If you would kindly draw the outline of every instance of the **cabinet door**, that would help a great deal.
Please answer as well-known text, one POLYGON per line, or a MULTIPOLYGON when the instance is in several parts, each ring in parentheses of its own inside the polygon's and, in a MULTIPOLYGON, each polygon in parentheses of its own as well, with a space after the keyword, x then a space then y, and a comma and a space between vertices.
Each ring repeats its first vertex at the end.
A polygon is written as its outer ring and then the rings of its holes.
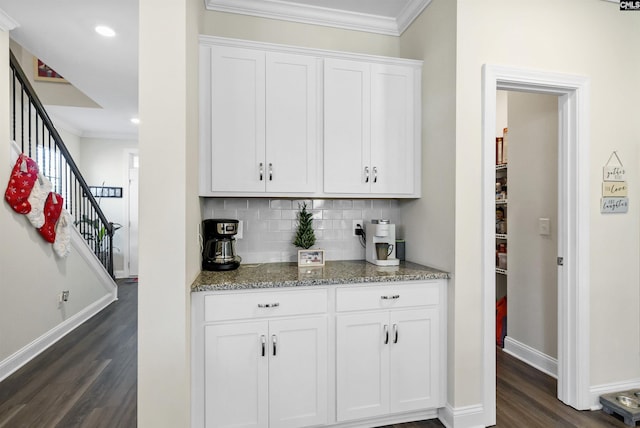
POLYGON ((413 94, 413 68, 394 65, 372 64, 371 89, 372 93, 371 108, 372 125, 371 138, 371 158, 372 180, 371 193, 400 194, 410 194, 414 192, 414 160, 415 155, 414 120, 414 97, 421 94, 413 94))
POLYGON ((217 46, 212 46, 211 52, 211 191, 263 192, 265 188, 266 167, 265 158, 265 53, 248 49, 217 46), (260 173, 262 163, 262 178, 260 173))
POLYGON ((444 375, 439 372, 439 320, 437 307, 420 309, 391 311, 390 384, 390 412, 402 412, 436 407, 439 402, 439 376, 444 375))
POLYGON ((375 313, 340 315, 336 317, 337 328, 337 358, 336 363, 337 395, 337 421, 343 421, 387 414, 389 410, 389 339, 387 334, 389 327, 389 312, 377 312, 375 313))
POLYGON ((318 60, 313 57, 300 55, 268 53, 266 59, 266 186, 267 192, 316 192, 316 171, 318 139, 318 60))
POLYGON ((210 428, 235 427, 268 427, 268 327, 266 322, 239 323, 231 325, 210 325, 205 327, 205 427, 210 428), (263 356, 263 339, 265 343, 265 351, 263 356))
POLYGON ((325 315, 320 317, 275 321, 270 322, 269 392, 270 402, 270 428, 296 428, 315 425, 323 425, 327 423, 327 320, 325 315))
POLYGON ((371 128, 370 105, 371 101, 370 76, 370 64, 355 61, 331 59, 326 59, 324 63, 324 191, 328 193, 369 193, 371 178, 370 155, 370 136, 371 128))

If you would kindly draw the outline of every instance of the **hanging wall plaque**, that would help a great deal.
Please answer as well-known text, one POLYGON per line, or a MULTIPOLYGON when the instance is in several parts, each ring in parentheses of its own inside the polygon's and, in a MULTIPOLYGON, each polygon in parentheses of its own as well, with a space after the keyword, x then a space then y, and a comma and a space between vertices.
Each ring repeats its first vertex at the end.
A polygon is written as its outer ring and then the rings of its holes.
POLYGON ((626 178, 626 171, 616 151, 613 151, 603 169, 603 173, 602 194, 600 210, 602 214, 627 213, 629 202, 627 197, 628 193, 626 178), (611 162, 615 156, 615 162, 611 162))

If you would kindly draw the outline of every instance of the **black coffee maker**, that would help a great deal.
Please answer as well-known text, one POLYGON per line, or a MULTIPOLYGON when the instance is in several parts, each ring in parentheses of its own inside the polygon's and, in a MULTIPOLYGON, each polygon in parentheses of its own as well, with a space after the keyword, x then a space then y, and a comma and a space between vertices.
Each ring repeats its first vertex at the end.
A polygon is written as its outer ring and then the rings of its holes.
POLYGON ((210 271, 223 271, 237 269, 240 264, 241 258, 235 254, 235 240, 234 236, 237 234, 239 221, 232 219, 208 219, 203 221, 203 246, 202 269, 210 271))

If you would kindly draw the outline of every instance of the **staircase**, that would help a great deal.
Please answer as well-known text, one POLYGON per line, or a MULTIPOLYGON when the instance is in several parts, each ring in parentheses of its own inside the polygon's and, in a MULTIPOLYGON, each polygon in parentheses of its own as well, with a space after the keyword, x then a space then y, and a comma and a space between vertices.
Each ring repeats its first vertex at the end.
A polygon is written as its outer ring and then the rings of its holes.
POLYGON ((11 97, 11 137, 21 151, 36 161, 42 174, 53 184, 53 191, 63 196, 64 208, 70 213, 79 232, 100 262, 112 278, 114 278, 113 260, 113 242, 114 224, 108 221, 85 181, 72 157, 15 57, 11 52, 10 57, 11 79, 10 87, 11 97))

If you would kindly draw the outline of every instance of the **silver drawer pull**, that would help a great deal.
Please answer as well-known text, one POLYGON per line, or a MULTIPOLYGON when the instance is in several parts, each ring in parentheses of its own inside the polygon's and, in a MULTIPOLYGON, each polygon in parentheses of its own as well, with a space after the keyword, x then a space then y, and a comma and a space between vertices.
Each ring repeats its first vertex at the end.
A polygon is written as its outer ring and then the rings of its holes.
POLYGON ((259 181, 263 181, 263 162, 259 163, 259 181))
POLYGON ((276 356, 277 354, 277 337, 274 333, 274 335, 272 335, 273 352, 273 356, 276 356))
POLYGON ((369 167, 367 166, 366 165, 364 169, 365 175, 365 183, 368 183, 369 181, 369 167))
POLYGON ((266 308, 279 307, 280 304, 277 302, 274 303, 258 304, 258 307, 261 308, 266 308))
POLYGON ((264 357, 265 357, 266 353, 266 339, 265 335, 261 335, 261 341, 262 349, 261 356, 264 357))
POLYGON ((393 344, 394 342, 394 344, 398 343, 398 328, 397 324, 393 324, 394 338, 393 344))
POLYGON ((381 296, 381 299, 386 300, 394 300, 399 298, 401 296, 399 295, 385 295, 381 296))
POLYGON ((386 346, 389 342, 389 334, 388 325, 385 324, 383 328, 383 332, 385 337, 384 342, 384 343, 386 346))

